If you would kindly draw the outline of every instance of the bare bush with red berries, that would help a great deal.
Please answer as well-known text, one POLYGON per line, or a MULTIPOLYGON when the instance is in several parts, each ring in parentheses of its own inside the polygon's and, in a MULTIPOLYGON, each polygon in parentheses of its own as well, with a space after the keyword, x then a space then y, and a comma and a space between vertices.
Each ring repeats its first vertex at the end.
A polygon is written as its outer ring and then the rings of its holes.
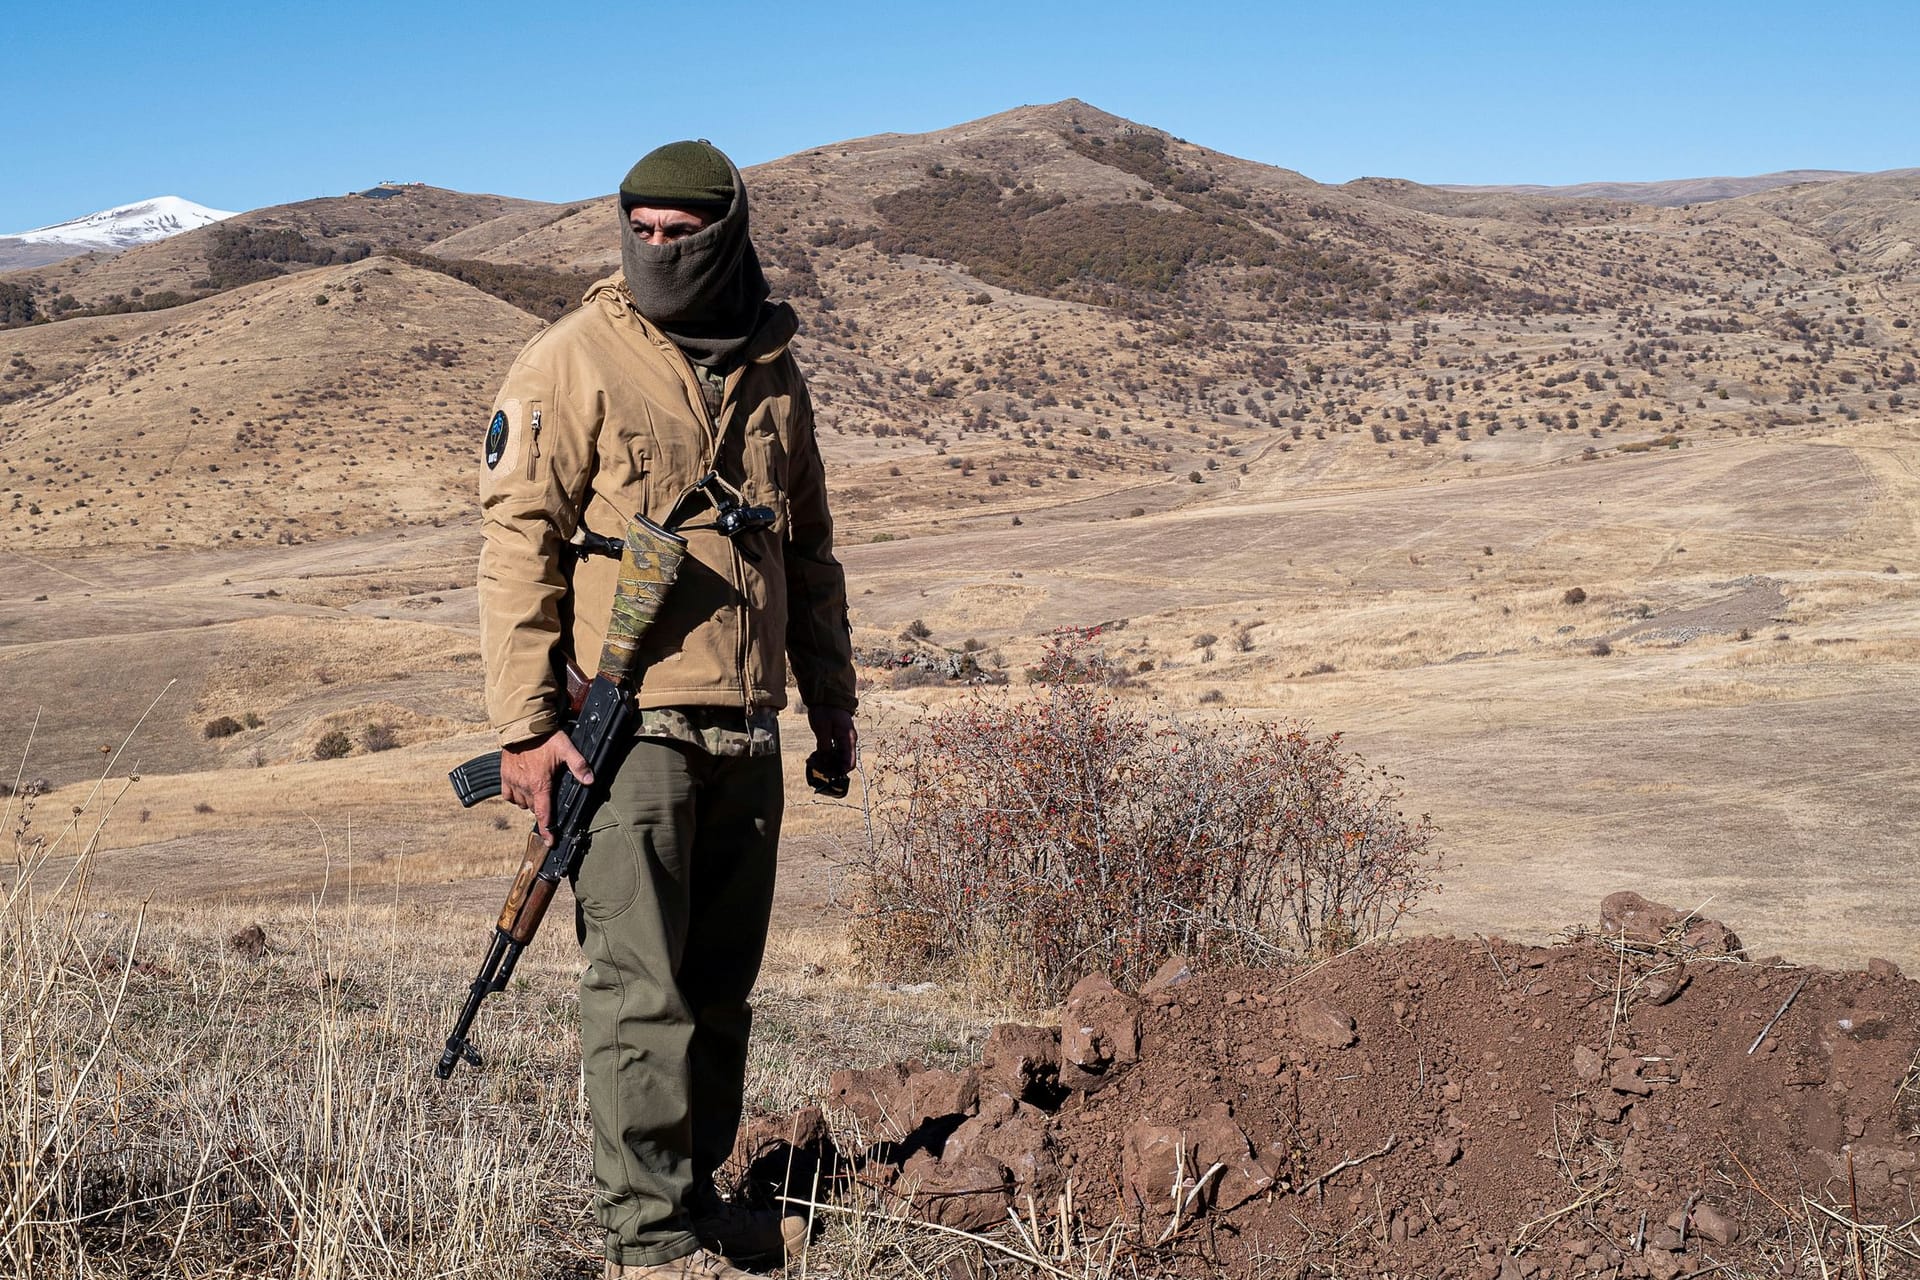
POLYGON ((854 945, 868 967, 893 976, 960 978, 1025 1000, 1056 1001, 1079 976, 1095 971, 1137 985, 1170 953, 1204 962, 1283 964, 1325 955, 1387 932, 1437 884, 1438 858, 1428 817, 1407 818, 1392 778, 1341 747, 1339 735, 1315 736, 1299 723, 1193 723, 1117 699, 1101 676, 1114 670, 1093 648, 1091 633, 1062 633, 1029 676, 1037 691, 1022 698, 985 690, 928 717, 873 754, 877 809, 854 930, 854 945))

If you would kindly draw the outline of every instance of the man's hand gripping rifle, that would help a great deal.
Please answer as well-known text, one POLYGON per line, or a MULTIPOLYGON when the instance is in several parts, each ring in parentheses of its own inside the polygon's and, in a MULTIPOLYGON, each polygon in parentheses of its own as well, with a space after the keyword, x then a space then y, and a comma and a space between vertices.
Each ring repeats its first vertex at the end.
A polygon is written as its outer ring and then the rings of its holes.
MULTIPOLYGON (((637 714, 632 696, 639 640, 657 616, 685 556, 686 542, 677 533, 636 515, 627 525, 620 549, 621 564, 610 624, 597 673, 578 695, 568 690, 576 713, 567 733, 595 779, 610 777, 616 755, 633 736, 637 714)), ((480 1068, 483 1059, 467 1037, 484 996, 504 989, 523 951, 539 927, 560 881, 571 874, 588 845, 587 824, 603 793, 603 784, 583 785, 568 771, 560 772, 548 826, 554 840, 548 847, 537 828, 530 834, 523 860, 501 911, 492 941, 435 1072, 440 1079, 449 1078, 459 1060, 480 1068)), ((493 753, 462 764, 449 775, 461 804, 468 806, 500 793, 500 755, 493 753)))

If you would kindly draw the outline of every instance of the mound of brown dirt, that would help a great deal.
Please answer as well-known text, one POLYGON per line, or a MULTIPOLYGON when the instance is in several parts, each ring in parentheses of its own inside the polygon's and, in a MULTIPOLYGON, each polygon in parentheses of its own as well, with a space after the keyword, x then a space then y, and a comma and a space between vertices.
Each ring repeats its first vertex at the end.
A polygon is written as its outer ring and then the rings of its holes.
MULTIPOLYGON (((1431 938, 1362 949, 1299 975, 1253 972, 1191 973, 1175 962, 1136 996, 1093 977, 1076 986, 1057 1027, 997 1027, 977 1068, 957 1073, 906 1066, 836 1074, 828 1105, 843 1112, 860 1149, 839 1167, 922 1218, 971 1230, 1006 1223, 1010 1205, 1049 1223, 1065 1211, 1088 1236, 1117 1221, 1162 1272, 1289 1258, 1339 1262, 1345 1275, 1671 1278, 1738 1263, 1792 1275, 1818 1202, 1857 1222, 1887 1224, 1913 1219, 1920 1166, 1920 986, 1881 961, 1865 974, 1747 963, 1727 930, 1615 896, 1607 916, 1623 934, 1546 947, 1431 938)), ((818 1157, 830 1148, 816 1113, 799 1133, 783 1120, 750 1131, 742 1153, 764 1178, 796 1166, 786 1135, 818 1157)), ((1893 1251, 1883 1274, 1917 1274, 1893 1251)))

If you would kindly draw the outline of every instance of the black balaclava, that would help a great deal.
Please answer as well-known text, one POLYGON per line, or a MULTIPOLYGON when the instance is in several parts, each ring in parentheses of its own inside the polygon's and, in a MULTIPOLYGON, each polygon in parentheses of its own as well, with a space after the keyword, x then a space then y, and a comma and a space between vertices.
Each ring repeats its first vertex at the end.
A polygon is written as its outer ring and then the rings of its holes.
POLYGON ((634 166, 621 186, 622 260, 626 282, 639 313, 666 333, 694 363, 717 372, 734 365, 752 335, 769 290, 749 236, 747 193, 739 172, 723 152, 703 141, 670 143, 650 153, 634 166), (662 245, 647 244, 633 234, 626 219, 631 209, 640 205, 725 212, 696 234, 662 245))

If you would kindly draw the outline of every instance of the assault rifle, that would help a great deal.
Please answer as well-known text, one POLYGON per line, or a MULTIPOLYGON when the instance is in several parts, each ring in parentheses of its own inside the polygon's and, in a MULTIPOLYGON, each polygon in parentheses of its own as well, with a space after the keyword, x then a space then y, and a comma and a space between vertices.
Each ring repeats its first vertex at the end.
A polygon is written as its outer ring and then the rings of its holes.
MULTIPOLYGON (((686 554, 685 538, 638 515, 628 522, 619 552, 621 561, 612 615, 596 675, 582 686, 582 672, 570 671, 569 700, 575 712, 567 733, 597 781, 588 787, 566 771, 560 772, 549 822, 553 843, 548 848, 537 829, 529 835, 523 861, 502 907, 488 951, 436 1069, 437 1077, 447 1080, 460 1060, 478 1069, 484 1062, 468 1035, 484 997, 505 988, 522 953, 538 929, 560 881, 573 873, 588 844, 587 825, 611 775, 616 757, 633 736, 638 715, 632 696, 639 640, 657 616, 686 554)), ((494 753, 463 763, 449 775, 457 796, 465 807, 500 793, 500 755, 494 753)))

